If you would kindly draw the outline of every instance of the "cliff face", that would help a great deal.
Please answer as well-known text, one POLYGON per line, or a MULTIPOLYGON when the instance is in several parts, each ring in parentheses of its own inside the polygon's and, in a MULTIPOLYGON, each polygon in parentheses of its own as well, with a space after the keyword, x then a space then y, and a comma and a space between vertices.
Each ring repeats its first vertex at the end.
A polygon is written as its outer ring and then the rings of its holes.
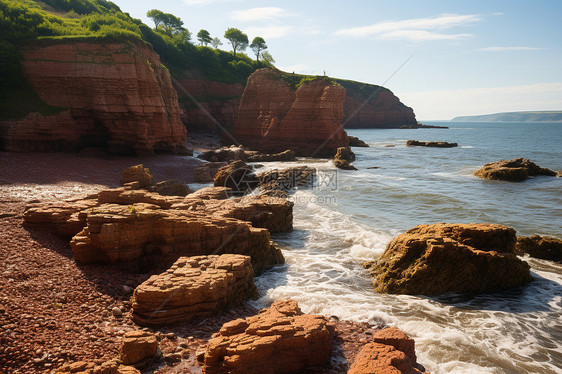
POLYGON ((211 81, 203 79, 178 79, 175 83, 182 107, 185 113, 190 129, 201 131, 207 131, 220 132, 220 128, 217 123, 222 127, 230 129, 234 126, 234 119, 244 90, 244 86, 240 84, 233 84, 211 81), (193 97, 199 105, 197 105, 189 95, 193 97))
POLYGON ((237 141, 253 149, 265 152, 279 152, 290 148, 301 156, 333 156, 337 148, 349 145, 347 135, 341 125, 344 118, 345 89, 339 85, 320 79, 303 84, 295 92, 283 79, 280 74, 270 69, 260 69, 250 76, 242 97, 234 125, 233 134, 237 141))
POLYGON ((145 43, 109 42, 62 42, 41 44, 24 49, 23 69, 26 77, 42 100, 52 106, 67 109, 55 115, 46 116, 31 114, 19 121, 3 125, 4 148, 8 151, 48 151, 73 150, 85 147, 102 147, 113 153, 138 153, 164 152, 185 153, 186 131, 180 119, 181 114, 176 93, 172 85, 168 71, 161 66, 159 58, 145 43))
POLYGON ((357 82, 341 82, 347 91, 347 95, 345 103, 345 118, 344 123, 346 128, 397 128, 403 126, 417 126, 417 121, 413 109, 405 105, 388 89, 373 85, 364 85, 359 89, 357 82), (374 97, 368 100, 371 94, 374 97))

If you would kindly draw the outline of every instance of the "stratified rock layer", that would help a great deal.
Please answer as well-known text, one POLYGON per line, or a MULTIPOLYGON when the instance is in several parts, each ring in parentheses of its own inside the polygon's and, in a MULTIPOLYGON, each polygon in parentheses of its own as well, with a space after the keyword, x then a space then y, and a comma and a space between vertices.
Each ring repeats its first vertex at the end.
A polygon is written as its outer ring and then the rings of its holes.
POLYGON ((165 196, 156 193, 125 187, 102 191, 94 198, 46 204, 32 204, 24 212, 25 223, 51 227, 56 232, 67 237, 72 236, 71 244, 76 262, 80 263, 128 261, 150 255, 169 256, 234 253, 251 256, 254 269, 258 274, 264 269, 284 261, 280 251, 271 243, 269 232, 287 231, 292 229, 292 203, 280 198, 262 196, 228 199, 224 188, 206 189, 185 197, 165 196))
POLYGON ((518 182, 523 181, 532 176, 544 175, 549 176, 557 176, 557 172, 549 169, 540 167, 528 159, 518 158, 511 160, 505 160, 488 163, 474 173, 474 175, 484 179, 500 180, 518 182))
POLYGON ((162 67, 158 56, 148 44, 142 43, 65 41, 47 42, 24 48, 23 68, 25 75, 41 99, 49 105, 64 109, 60 113, 52 115, 31 114, 4 130, 4 146, 7 151, 48 151, 71 150, 87 147, 98 147, 114 153, 141 153, 162 152, 185 153, 186 130, 180 119, 181 111, 178 106, 177 95, 172 85, 168 71, 162 67))
POLYGON ((218 333, 214 335, 208 344, 205 354, 203 372, 207 374, 224 373, 240 374, 285 373, 295 373, 308 367, 322 366, 329 362, 332 346, 333 328, 324 316, 302 314, 296 302, 291 300, 282 300, 274 303, 270 308, 262 310, 258 315, 244 319, 238 319, 224 324, 218 333))
POLYGON ((126 365, 133 365, 148 359, 152 358, 157 354, 158 346, 158 341, 155 335, 149 332, 141 330, 129 331, 124 334, 120 352, 122 362, 126 365))
POLYGON ((179 322, 188 322, 194 318, 209 315, 236 306, 251 298, 257 297, 257 290, 253 281, 253 271, 250 256, 225 254, 220 256, 216 255, 187 257, 182 257, 175 262, 173 266, 164 273, 151 277, 135 289, 132 301, 133 312, 132 317, 135 322, 142 325, 158 325, 179 322))
POLYGON ((373 338, 373 342, 364 346, 358 354, 348 372, 348 374, 371 374, 375 373, 388 374, 415 374, 424 372, 424 368, 416 363, 415 342, 404 333, 396 328, 387 328, 377 332, 373 338))
POLYGON ((517 239, 516 253, 520 255, 527 254, 532 257, 558 262, 562 262, 562 240, 557 238, 537 235, 534 235, 530 237, 519 236, 517 239))
POLYGON ((341 86, 322 79, 318 79, 302 84, 295 92, 276 70, 270 69, 259 69, 250 76, 243 94, 232 134, 236 140, 252 149, 271 153, 280 152, 290 148, 299 156, 325 156, 332 157, 339 146, 348 146, 348 139, 342 125, 344 114, 345 89, 341 86))
POLYGON ((529 265, 514 254, 516 239, 515 230, 502 225, 486 224, 447 224, 442 223, 431 225, 420 225, 394 238, 380 258, 373 262, 365 264, 369 269, 374 279, 373 284, 377 292, 390 293, 436 295, 451 292, 459 293, 492 291, 524 285, 531 280, 529 265))

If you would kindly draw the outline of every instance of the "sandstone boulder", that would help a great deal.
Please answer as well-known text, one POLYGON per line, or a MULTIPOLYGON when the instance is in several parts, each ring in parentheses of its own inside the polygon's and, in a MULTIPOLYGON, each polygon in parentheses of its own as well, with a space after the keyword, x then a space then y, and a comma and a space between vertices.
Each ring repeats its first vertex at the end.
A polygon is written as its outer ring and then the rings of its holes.
POLYGON ((238 319, 224 324, 218 333, 214 335, 209 342, 205 351, 203 372, 207 374, 222 373, 242 374, 283 373, 295 373, 306 368, 322 366, 329 362, 332 348, 333 328, 324 316, 302 314, 296 302, 291 300, 282 300, 274 303, 270 308, 262 310, 258 315, 244 319, 238 319))
POLYGON ((246 154, 244 149, 240 147, 234 146, 229 147, 224 147, 219 149, 207 151, 202 153, 197 157, 204 160, 214 162, 231 162, 240 160, 241 161, 246 161, 246 154))
POLYGON ((456 143, 443 142, 435 141, 426 141, 408 140, 406 143, 407 146, 417 146, 430 147, 445 148, 449 148, 456 147, 459 145, 456 143))
POLYGON ((287 192, 298 187, 312 187, 314 184, 316 176, 316 169, 306 166, 300 166, 279 170, 275 169, 258 175, 260 180, 260 188, 267 191, 283 191, 287 192))
POLYGON ((345 170, 358 170, 351 164, 355 159, 355 154, 352 152, 350 147, 339 147, 333 160, 334 165, 338 168, 345 170))
POLYGON ((349 146, 352 147, 369 147, 369 146, 366 142, 362 140, 357 137, 348 135, 349 141, 349 146))
POLYGON ((373 342, 369 343, 363 347, 356 357, 347 374, 397 373, 410 374, 424 373, 425 369, 422 366, 416 363, 415 346, 414 340, 410 338, 403 332, 396 328, 387 328, 377 332, 373 338, 373 342))
POLYGON ((138 188, 144 188, 153 185, 154 177, 150 173, 149 169, 144 167, 141 163, 138 165, 134 166, 124 169, 121 181, 121 185, 123 185, 134 182, 138 182, 138 188))
POLYGON ((510 160, 505 160, 488 163, 474 173, 474 175, 484 179, 500 180, 518 182, 526 180, 529 177, 540 175, 553 176, 558 176, 557 172, 549 169, 540 167, 528 159, 520 158, 510 160))
POLYGON ((530 269, 527 263, 517 258, 514 253, 516 241, 515 230, 502 225, 488 224, 441 224, 420 225, 393 239, 379 259, 365 264, 374 279, 373 284, 376 292, 389 293, 436 295, 452 292, 457 293, 484 292, 504 289, 523 285, 531 281, 530 269))
POLYGON ((254 190, 259 184, 259 179, 254 173, 254 169, 242 161, 235 161, 228 165, 218 170, 215 176, 214 185, 218 187, 226 187, 230 188, 233 195, 231 196, 242 196, 254 190))
POLYGON ((277 162, 292 161, 296 160, 295 152, 289 149, 282 152, 271 154, 263 153, 255 151, 246 151, 246 157, 248 162, 277 162))
POLYGON ((167 180, 165 181, 159 182, 153 185, 148 188, 149 191, 157 193, 164 196, 186 196, 192 192, 188 186, 184 184, 178 182, 174 180, 167 180))
POLYGON ((181 322, 188 322, 194 318, 214 314, 238 305, 252 298, 257 297, 257 290, 253 281, 253 271, 250 257, 239 255, 226 254, 205 256, 183 257, 176 261, 173 266, 164 273, 153 276, 136 288, 132 300, 132 317, 135 322, 142 325, 157 325, 181 322))
POLYGON ((199 165, 196 169, 195 167, 194 173, 195 179, 197 183, 212 183, 218 170, 228 165, 226 162, 206 162, 199 165))
POLYGON ((158 348, 158 341, 155 335, 149 332, 141 330, 129 331, 123 337, 120 354, 122 362, 126 365, 134 365, 148 359, 152 358, 157 354, 158 348))
POLYGON ((338 146, 348 146, 348 139, 342 125, 344 117, 344 106, 346 91, 342 86, 321 77, 304 83, 296 91, 285 79, 283 73, 277 70, 267 68, 255 71, 248 79, 240 104, 232 135, 244 145, 261 152, 275 153, 291 148, 298 156, 317 157, 333 157, 338 146))
POLYGON ((552 237, 534 235, 530 237, 518 236, 517 238, 516 253, 519 255, 527 254, 532 257, 558 262, 562 262, 562 240, 552 237))

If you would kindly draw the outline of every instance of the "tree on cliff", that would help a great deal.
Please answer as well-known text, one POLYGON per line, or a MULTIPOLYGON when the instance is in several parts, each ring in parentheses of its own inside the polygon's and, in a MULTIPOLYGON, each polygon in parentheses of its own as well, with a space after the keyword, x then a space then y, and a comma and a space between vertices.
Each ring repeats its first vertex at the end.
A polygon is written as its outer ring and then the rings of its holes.
POLYGON ((153 9, 147 12, 147 17, 151 18, 155 24, 155 29, 160 30, 164 32, 169 35, 172 35, 184 31, 183 25, 183 21, 179 18, 169 13, 165 13, 157 9, 153 9))
POLYGON ((261 37, 257 36, 259 37, 255 37, 250 45, 251 50, 256 54, 256 61, 259 61, 260 53, 262 51, 267 49, 268 47, 266 44, 265 40, 261 37))
POLYGON ((268 51, 264 51, 262 54, 262 62, 268 65, 273 66, 273 65, 275 62, 274 58, 272 56, 268 51))
POLYGON ((206 46, 210 43, 211 43, 213 39, 211 38, 210 34, 207 30, 203 29, 201 29, 197 34, 197 38, 200 43, 200 45, 204 45, 206 46))
POLYGON ((217 37, 213 38, 211 42, 210 42, 213 48, 217 49, 219 46, 223 44, 221 40, 217 37))
POLYGON ((229 40, 233 48, 234 57, 237 50, 244 51, 247 47, 249 43, 248 36, 244 33, 238 29, 234 28, 230 28, 225 31, 224 37, 229 40))

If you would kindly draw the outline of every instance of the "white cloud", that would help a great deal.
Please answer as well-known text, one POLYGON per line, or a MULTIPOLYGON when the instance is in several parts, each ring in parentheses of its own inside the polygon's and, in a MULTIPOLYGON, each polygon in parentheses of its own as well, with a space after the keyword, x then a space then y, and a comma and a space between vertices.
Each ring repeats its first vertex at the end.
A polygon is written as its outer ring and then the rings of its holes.
POLYGON ((510 86, 487 88, 479 88, 460 90, 423 91, 409 92, 396 92, 397 96, 407 105, 413 108, 417 117, 422 120, 437 119, 447 120, 459 115, 473 115, 514 111, 550 110, 562 108, 562 82, 544 83, 528 85, 510 86))
POLYGON ((334 34, 339 35, 361 38, 366 37, 375 37, 383 39, 404 39, 412 41, 441 40, 448 40, 464 38, 472 35, 468 34, 449 34, 432 32, 426 30, 443 30, 465 25, 480 21, 481 17, 477 15, 442 15, 437 17, 410 19, 398 21, 385 21, 366 26, 338 30, 334 34))
POLYGON ((497 46, 493 47, 489 47, 477 49, 480 51, 494 52, 511 51, 515 51, 534 50, 541 50, 542 48, 533 47, 517 46, 510 46, 502 47, 497 46))
POLYGON ((414 42, 437 40, 454 40, 466 38, 472 36, 472 34, 449 34, 437 33, 424 30, 399 30, 382 34, 379 39, 388 40, 406 40, 414 42))
POLYGON ((288 16, 289 14, 286 10, 278 7, 259 7, 249 9, 236 11, 232 12, 231 18, 238 21, 244 21, 242 22, 261 20, 265 20, 288 16))
POLYGON ((293 31, 293 26, 282 26, 270 25, 272 26, 258 27, 249 27, 244 29, 244 31, 251 39, 256 36, 260 36, 266 39, 280 38, 289 34, 293 31))

